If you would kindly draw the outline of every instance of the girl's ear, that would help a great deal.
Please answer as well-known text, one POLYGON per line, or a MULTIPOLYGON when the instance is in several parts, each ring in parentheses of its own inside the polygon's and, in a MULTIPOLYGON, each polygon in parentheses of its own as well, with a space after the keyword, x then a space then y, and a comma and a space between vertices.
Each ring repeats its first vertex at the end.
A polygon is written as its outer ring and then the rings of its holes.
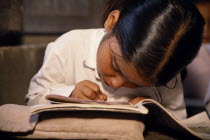
POLYGON ((120 11, 119 10, 115 10, 111 12, 108 16, 104 24, 104 28, 108 31, 110 31, 113 27, 114 29, 114 27, 118 20, 120 15, 120 11))

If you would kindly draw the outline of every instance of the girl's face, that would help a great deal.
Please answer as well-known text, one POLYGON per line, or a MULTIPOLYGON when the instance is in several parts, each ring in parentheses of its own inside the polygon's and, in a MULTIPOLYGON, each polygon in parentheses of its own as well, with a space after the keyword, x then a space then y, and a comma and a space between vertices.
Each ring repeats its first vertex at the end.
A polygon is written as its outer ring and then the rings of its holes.
POLYGON ((103 40, 100 45, 97 54, 97 63, 98 71, 100 76, 107 85, 112 87, 115 88, 125 87, 130 88, 135 88, 139 86, 150 86, 151 84, 143 80, 138 73, 138 70, 135 68, 129 63, 124 60, 121 53, 120 47, 116 39, 116 37, 110 37, 108 38, 103 40))

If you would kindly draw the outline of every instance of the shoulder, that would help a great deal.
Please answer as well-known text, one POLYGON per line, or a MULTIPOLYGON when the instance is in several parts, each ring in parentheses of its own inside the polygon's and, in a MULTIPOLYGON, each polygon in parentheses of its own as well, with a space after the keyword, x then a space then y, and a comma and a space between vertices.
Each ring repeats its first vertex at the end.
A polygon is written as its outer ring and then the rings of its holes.
POLYGON ((62 35, 53 42, 49 43, 46 50, 45 55, 46 57, 51 53, 60 57, 63 56, 61 57, 69 56, 69 55, 73 56, 77 55, 85 49, 85 47, 91 46, 92 43, 95 42, 95 41, 98 36, 98 34, 102 32, 104 30, 102 29, 78 29, 76 30, 72 30, 62 35))
POLYGON ((91 38, 94 38, 99 30, 102 30, 100 29, 78 29, 76 30, 72 30, 64 34, 59 37, 53 42, 49 43, 47 49, 49 51, 53 49, 54 50, 57 52, 62 51, 60 52, 69 51, 74 51, 74 49, 82 49, 85 44, 86 44, 92 40, 94 40, 91 38))
POLYGON ((89 38, 97 35, 97 32, 101 30, 102 29, 78 29, 76 30, 72 30, 60 36, 55 42, 58 43, 65 43, 69 42, 67 43, 75 42, 80 43, 80 41, 88 40, 89 38))

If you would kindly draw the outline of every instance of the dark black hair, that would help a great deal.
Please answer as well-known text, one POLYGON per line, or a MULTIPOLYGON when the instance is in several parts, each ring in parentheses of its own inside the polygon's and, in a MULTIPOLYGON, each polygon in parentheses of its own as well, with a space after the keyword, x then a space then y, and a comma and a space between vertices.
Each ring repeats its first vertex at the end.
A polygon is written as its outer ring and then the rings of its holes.
POLYGON ((203 27, 205 23, 203 18, 197 9, 193 4, 188 2, 184 2, 184 0, 110 0, 106 9, 104 16, 106 18, 111 11, 116 10, 120 10, 120 16, 118 21, 113 29, 111 34, 117 38, 118 42, 121 47, 121 52, 123 56, 128 62, 132 63, 135 67, 139 69, 139 73, 141 77, 148 81, 157 86, 166 84, 170 80, 176 75, 187 65, 191 62, 198 52, 201 45, 202 40, 203 36, 203 27))

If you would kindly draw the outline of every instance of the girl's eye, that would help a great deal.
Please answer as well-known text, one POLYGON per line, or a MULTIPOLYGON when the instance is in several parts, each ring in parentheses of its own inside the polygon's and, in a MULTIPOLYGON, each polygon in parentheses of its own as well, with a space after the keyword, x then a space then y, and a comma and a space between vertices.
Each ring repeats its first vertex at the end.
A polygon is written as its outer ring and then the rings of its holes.
POLYGON ((114 58, 113 56, 112 63, 112 67, 114 70, 115 71, 119 74, 125 79, 127 79, 123 74, 119 68, 116 62, 115 56, 114 58))
POLYGON ((116 62, 115 58, 113 58, 112 63, 112 67, 116 72, 121 73, 120 69, 118 67, 116 64, 116 62))

